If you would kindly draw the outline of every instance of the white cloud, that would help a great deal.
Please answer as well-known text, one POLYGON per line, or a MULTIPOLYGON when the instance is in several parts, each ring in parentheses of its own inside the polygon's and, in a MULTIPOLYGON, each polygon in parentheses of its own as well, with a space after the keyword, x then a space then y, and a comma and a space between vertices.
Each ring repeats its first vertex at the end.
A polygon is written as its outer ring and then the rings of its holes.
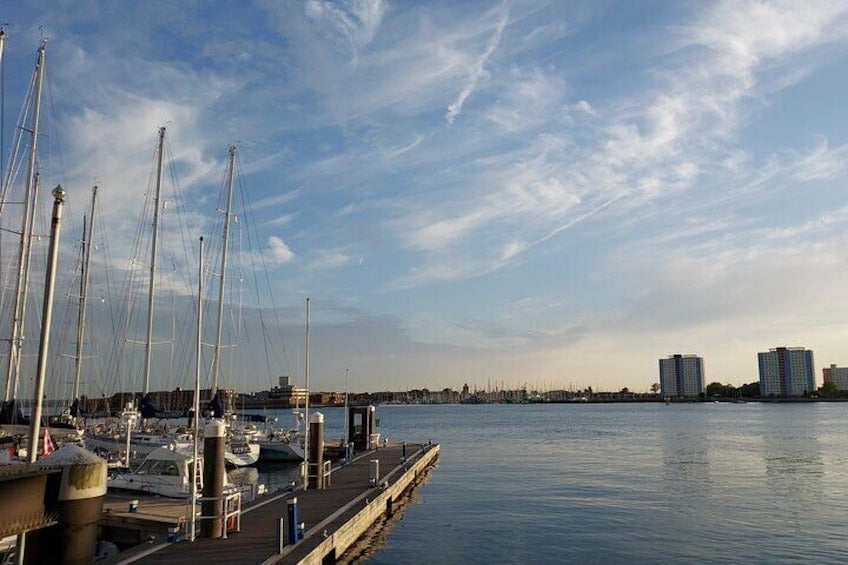
POLYGON ((274 263, 279 264, 287 263, 294 258, 294 254, 286 243, 280 238, 276 236, 272 236, 268 238, 268 253, 270 258, 274 263))
POLYGON ((308 262, 307 269, 312 270, 322 270, 338 268, 352 264, 355 260, 361 264, 361 258, 353 257, 339 251, 321 251, 308 262))

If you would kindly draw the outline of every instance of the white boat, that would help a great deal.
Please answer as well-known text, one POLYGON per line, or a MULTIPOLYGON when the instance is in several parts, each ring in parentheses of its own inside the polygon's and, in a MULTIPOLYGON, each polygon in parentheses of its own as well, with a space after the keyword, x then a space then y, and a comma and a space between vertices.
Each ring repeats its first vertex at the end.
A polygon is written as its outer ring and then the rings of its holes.
POLYGON ((230 466, 240 467, 252 465, 258 462, 260 457, 260 445, 251 441, 246 437, 240 434, 231 434, 228 438, 225 449, 225 460, 230 466))
MULTIPOLYGON (((135 470, 112 475, 108 479, 107 485, 110 489, 137 492, 175 498, 190 497, 193 458, 191 450, 185 448, 169 449, 162 446, 153 450, 135 470)), ((199 456, 198 461, 197 488, 202 490, 202 470, 203 460, 199 456)))
POLYGON ((300 462, 306 458, 302 444, 304 438, 300 428, 304 417, 304 412, 300 408, 296 408, 291 411, 295 421, 292 429, 287 430, 273 426, 277 419, 274 418, 271 426, 266 428, 265 432, 255 431, 254 440, 260 447, 260 453, 259 458, 260 462, 268 462, 272 463, 283 462, 300 462))
POLYGON ((268 437, 257 438, 256 441, 260 448, 259 459, 262 462, 299 462, 304 460, 304 451, 297 437, 287 434, 276 433, 268 437))
MULTIPOLYGON (((138 432, 131 435, 130 442, 130 460, 136 460, 143 459, 159 448, 175 445, 179 448, 190 445, 190 437, 183 437, 168 433, 163 434, 138 432)), ((126 454, 126 432, 120 433, 90 433, 85 436, 85 447, 91 451, 104 454, 117 454, 121 460, 125 460, 126 454)))
MULTIPOLYGON (((191 435, 187 433, 150 433, 138 432, 131 435, 130 440, 130 460, 139 460, 145 458, 158 449, 165 448, 181 450, 190 448, 192 440, 191 435)), ((228 437, 225 449, 225 459, 228 465, 235 467, 241 467, 255 464, 259 460, 260 452, 260 446, 237 435, 228 437)), ((126 432, 121 432, 97 434, 89 433, 85 438, 86 449, 105 455, 110 454, 116 455, 118 459, 126 461, 126 432)), ((201 454, 203 443, 201 439, 201 454)))

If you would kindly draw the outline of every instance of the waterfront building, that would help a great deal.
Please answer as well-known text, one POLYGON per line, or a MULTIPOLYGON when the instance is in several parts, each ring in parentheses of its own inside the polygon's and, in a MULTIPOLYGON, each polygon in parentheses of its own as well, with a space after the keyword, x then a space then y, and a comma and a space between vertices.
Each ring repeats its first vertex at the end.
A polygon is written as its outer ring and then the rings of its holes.
POLYGON ((765 352, 758 353, 760 392, 761 396, 801 396, 806 392, 815 392, 813 352, 802 347, 777 347, 765 352))
POLYGON ((838 367, 834 364, 832 364, 827 368, 823 368, 823 382, 825 383, 832 382, 839 391, 848 391, 848 367, 838 367))
POLYGON ((662 395, 668 397, 698 397, 704 390, 704 365, 702 357, 692 354, 675 354, 659 361, 660 382, 662 395))

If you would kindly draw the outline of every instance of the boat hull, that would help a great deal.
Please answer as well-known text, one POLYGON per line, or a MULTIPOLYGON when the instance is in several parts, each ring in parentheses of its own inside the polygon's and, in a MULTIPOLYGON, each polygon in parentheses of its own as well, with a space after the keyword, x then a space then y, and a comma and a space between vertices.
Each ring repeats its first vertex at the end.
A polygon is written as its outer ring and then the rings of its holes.
POLYGON ((259 458, 260 462, 299 462, 304 460, 304 453, 302 448, 298 445, 290 442, 278 441, 259 442, 260 452, 259 458))

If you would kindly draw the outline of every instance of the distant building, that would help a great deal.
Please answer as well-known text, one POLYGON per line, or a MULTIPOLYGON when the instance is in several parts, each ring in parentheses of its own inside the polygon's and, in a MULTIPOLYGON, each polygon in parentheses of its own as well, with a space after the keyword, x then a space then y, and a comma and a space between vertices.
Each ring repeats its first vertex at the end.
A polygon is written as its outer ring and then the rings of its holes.
POLYGON ((813 352, 802 347, 777 347, 765 352, 758 353, 760 392, 761 396, 801 396, 806 392, 815 392, 813 352))
POLYGON ((848 391, 848 367, 838 367, 834 364, 831 364, 829 368, 823 368, 823 382, 825 383, 832 382, 839 391, 848 391))
POLYGON ((668 397, 697 397, 704 391, 704 367, 703 358, 693 354, 675 354, 659 361, 660 382, 662 395, 668 397))
POLYGON ((292 384, 290 376, 286 375, 279 377, 279 386, 273 387, 268 393, 267 398, 293 406, 304 406, 308 396, 308 392, 306 388, 302 387, 297 387, 292 384))

